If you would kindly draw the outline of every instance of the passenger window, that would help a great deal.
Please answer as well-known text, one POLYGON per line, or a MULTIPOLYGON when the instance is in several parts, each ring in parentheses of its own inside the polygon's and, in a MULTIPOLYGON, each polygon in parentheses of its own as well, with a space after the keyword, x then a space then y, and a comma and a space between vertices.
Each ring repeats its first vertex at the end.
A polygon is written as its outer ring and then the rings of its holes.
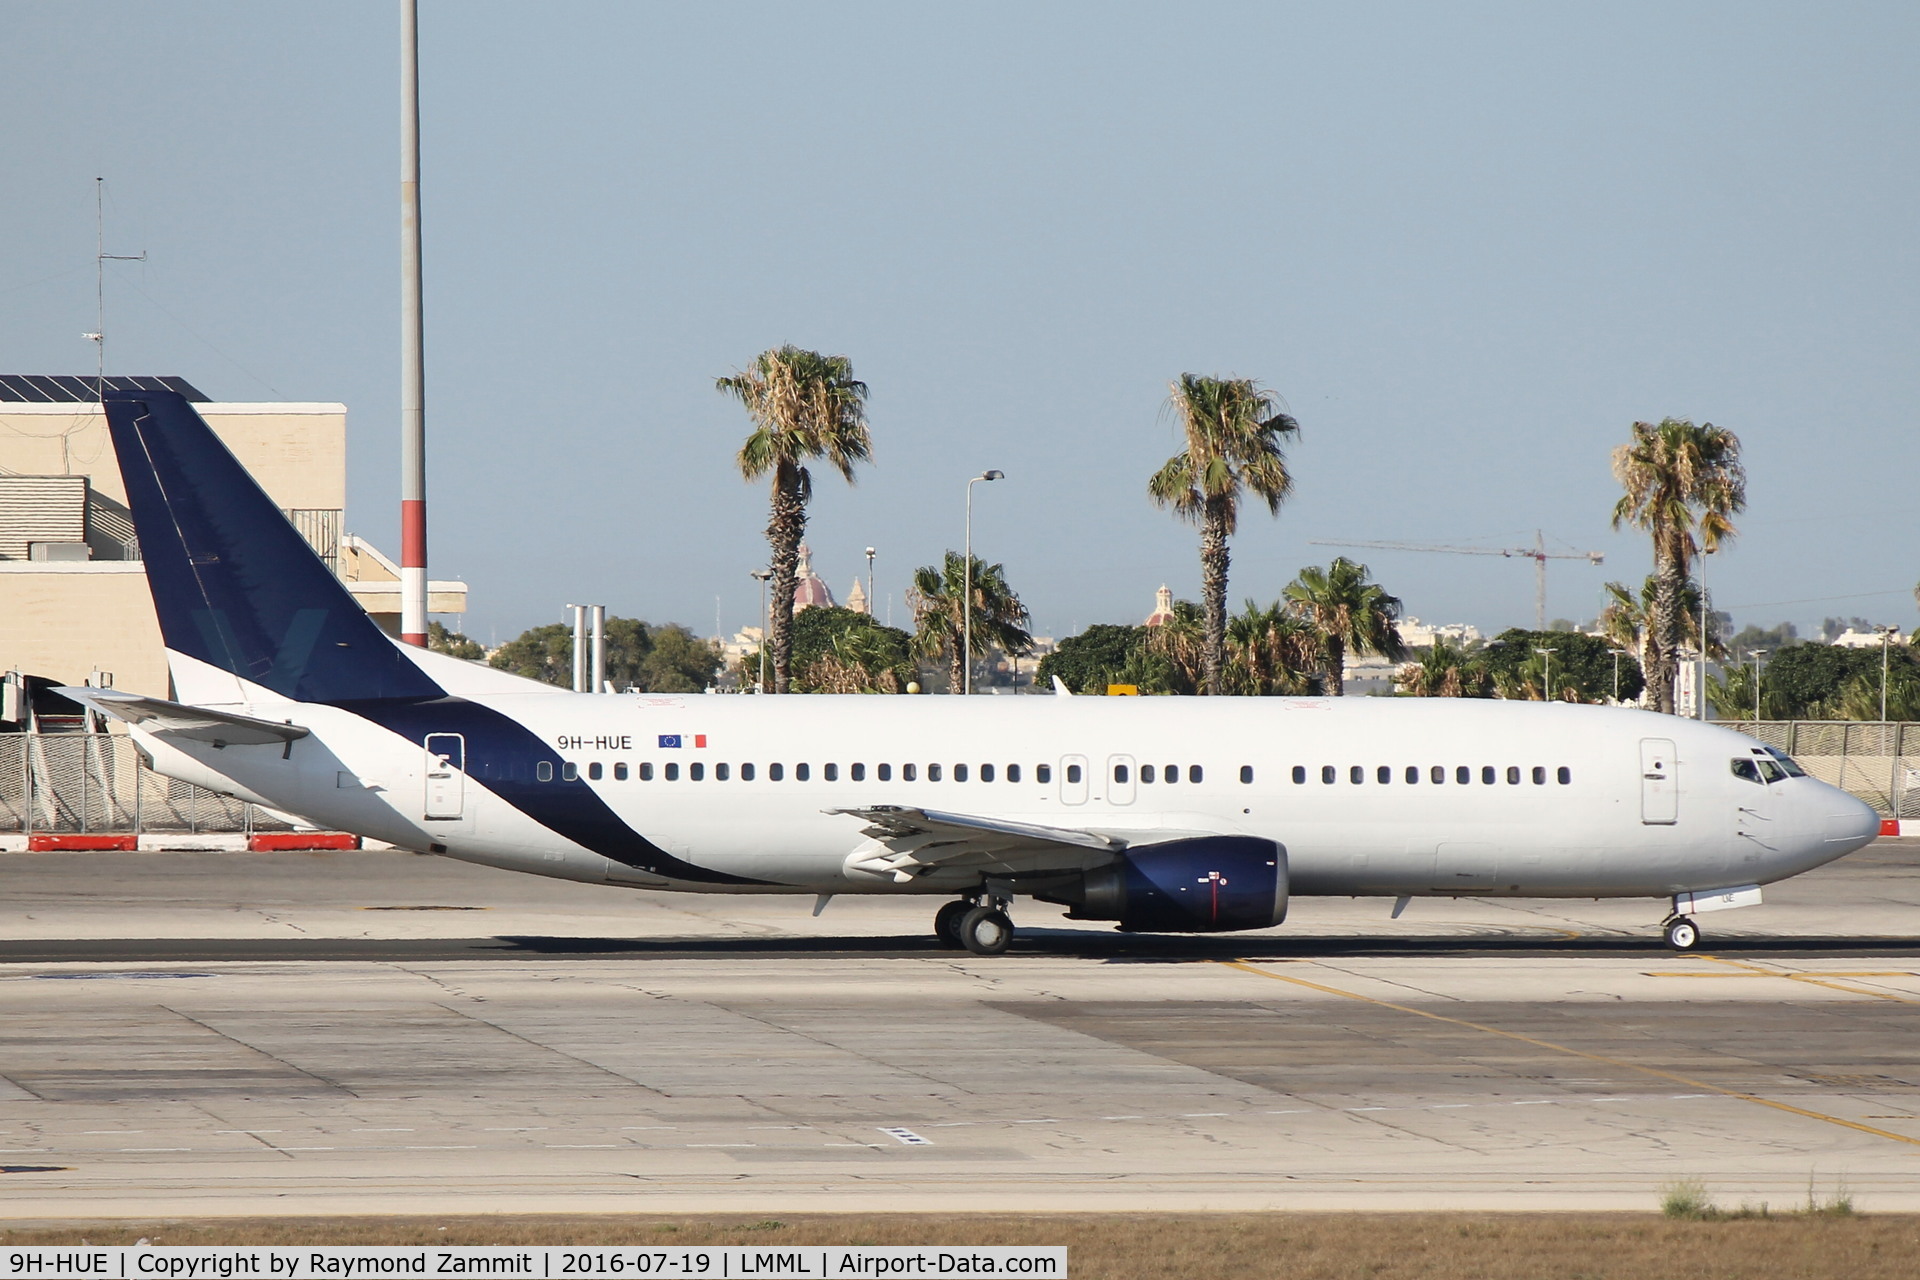
POLYGON ((837 763, 828 762, 823 767, 824 779, 830 782, 838 780, 838 768, 837 763))
POLYGON ((613 768, 613 776, 615 780, 624 781, 628 779, 629 775, 629 770, 628 765, 624 762, 616 762, 613 768))
POLYGON ((1420 770, 1418 766, 1407 766, 1405 769, 1405 782, 1409 785, 1417 784, 1420 780, 1420 770))
POLYGON ((1349 773, 1350 783, 1356 785, 1363 784, 1365 777, 1365 771, 1363 766, 1350 766, 1349 773))
POLYGON ((969 781, 969 770, 967 765, 963 763, 958 763, 954 766, 953 775, 954 781, 963 783, 969 781))
POLYGON ((551 762, 542 760, 537 763, 535 772, 537 781, 542 782, 550 782, 553 778, 553 767, 551 762))
POLYGON ((770 763, 769 768, 769 780, 776 782, 784 780, 784 765, 781 763, 770 763))
POLYGON ((1113 768, 1113 782, 1125 784, 1129 777, 1129 768, 1124 764, 1116 764, 1113 768))
POLYGON ((877 766, 877 780, 883 782, 892 780, 892 766, 887 763, 882 763, 877 766))
POLYGON ((1291 773, 1292 781, 1296 784, 1304 784, 1307 779, 1307 772, 1304 766, 1296 765, 1292 767, 1291 773))
MULTIPOLYGON (((652 781, 655 774, 652 762, 641 762, 638 766, 638 778, 643 781, 652 781)), ((750 772, 751 766, 745 766, 750 772)))
POLYGON ((578 777, 578 766, 573 762, 563 762, 561 769, 561 776, 563 781, 576 781, 578 777))
POLYGON ((679 775, 680 767, 678 763, 667 763, 664 768, 664 779, 668 781, 675 781, 679 779, 679 775))
POLYGON ((1481 780, 1483 785, 1493 785, 1496 781, 1496 770, 1491 766, 1483 766, 1481 770, 1481 780))
POLYGON ((795 777, 796 781, 806 782, 810 780, 810 766, 807 762, 796 763, 795 770, 795 777))
POLYGON ((1190 765, 1188 771, 1188 782, 1194 784, 1202 783, 1203 778, 1203 771, 1202 766, 1196 765, 1190 765))
POLYGON ((741 763, 740 770, 741 780, 747 782, 755 781, 756 769, 754 763, 741 763))
POLYGON ((722 762, 715 765, 715 778, 719 781, 727 781, 730 777, 730 764, 722 762))
POLYGON ((1251 784, 1254 780, 1254 770, 1252 766, 1248 765, 1241 765, 1239 772, 1239 777, 1242 784, 1251 784))
POLYGON ((864 763, 855 763, 850 766, 850 777, 853 782, 861 782, 865 780, 866 772, 866 767, 864 763))
MULTIPOLYGON (((1021 765, 1014 763, 1006 766, 1006 781, 1017 784, 1021 781, 1021 765)), ((1042 776, 1041 781, 1047 780, 1042 776)))
POLYGON ((591 762, 588 768, 588 776, 589 780, 596 781, 601 780, 603 776, 603 765, 599 762, 591 762))
POLYGON ((1471 769, 1466 766, 1457 766, 1455 772, 1455 780, 1458 785, 1466 785, 1470 784, 1472 778, 1471 769))
POLYGON ((995 767, 992 763, 983 763, 980 767, 980 778, 981 782, 990 783, 996 780, 995 767))
POLYGON ((1757 785, 1762 784, 1762 780, 1759 769, 1754 760, 1750 758, 1736 758, 1731 761, 1731 771, 1735 777, 1757 785))
POLYGON ((942 765, 935 763, 929 763, 927 771, 928 781, 937 782, 942 781, 943 773, 942 765))
POLYGON ((1518 785, 1521 781, 1521 770, 1516 766, 1508 766, 1506 769, 1506 780, 1509 785, 1518 785))
POLYGON ((1531 771, 1531 776, 1532 782, 1536 785, 1544 785, 1546 782, 1546 771, 1544 767, 1538 766, 1534 766, 1531 771))
POLYGON ((1140 781, 1144 784, 1149 784, 1154 782, 1156 777, 1156 771, 1155 766, 1148 764, 1142 764, 1140 771, 1140 781))
POLYGON ((694 762, 689 765, 688 770, 689 781, 703 781, 705 771, 703 762, 694 762))
POLYGON ((910 782, 917 780, 917 768, 915 764, 911 763, 907 763, 902 765, 902 780, 910 782))
POLYGON ((1386 766, 1378 766, 1376 773, 1377 782, 1383 785, 1391 783, 1392 771, 1390 767, 1386 766))
POLYGON ((1066 781, 1071 784, 1079 784, 1082 779, 1082 767, 1077 764, 1069 764, 1066 769, 1066 781))
POLYGON ((1568 767, 1562 766, 1557 769, 1557 780, 1560 785, 1569 785, 1571 781, 1571 773, 1568 767))
POLYGON ((1336 781, 1337 777, 1337 772, 1334 766, 1328 765, 1324 765, 1321 769, 1321 780, 1323 784, 1330 785, 1336 781))
POLYGON ((1435 785, 1443 785, 1446 780, 1446 770, 1444 766, 1432 766, 1430 770, 1430 780, 1435 785))
MULTIPOLYGON (((1052 770, 1049 764, 1041 763, 1036 766, 1036 779, 1039 784, 1050 784, 1052 770)), ((1019 781, 1016 776, 1013 781, 1019 781)))

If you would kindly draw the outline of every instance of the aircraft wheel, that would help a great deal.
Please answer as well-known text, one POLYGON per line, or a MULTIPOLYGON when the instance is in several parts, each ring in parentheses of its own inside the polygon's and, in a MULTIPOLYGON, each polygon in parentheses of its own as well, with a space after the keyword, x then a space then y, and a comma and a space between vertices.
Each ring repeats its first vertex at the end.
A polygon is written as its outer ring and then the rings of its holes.
POLYGON ((982 906, 969 909, 959 926, 961 941, 967 950, 978 955, 1000 955, 1008 949, 1014 933, 1012 922, 1006 914, 992 907, 982 906))
POLYGON ((965 900, 957 900, 945 904, 938 910, 934 919, 934 927, 937 937, 944 946, 953 949, 960 949, 964 946, 961 933, 961 921, 974 908, 974 904, 965 900))
POLYGON ((1691 917, 1679 916, 1668 921, 1665 926, 1665 937, 1667 942, 1673 949, 1681 951, 1694 949, 1699 944, 1701 937, 1700 930, 1691 917))

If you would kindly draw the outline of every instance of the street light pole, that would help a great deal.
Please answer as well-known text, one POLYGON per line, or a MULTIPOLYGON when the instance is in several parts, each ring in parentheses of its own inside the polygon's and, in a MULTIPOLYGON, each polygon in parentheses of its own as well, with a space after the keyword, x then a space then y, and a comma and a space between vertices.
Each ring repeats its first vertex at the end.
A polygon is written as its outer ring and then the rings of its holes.
POLYGON ((1542 689, 1542 701, 1553 701, 1551 686, 1551 659, 1556 650, 1552 647, 1536 647, 1535 652, 1541 654, 1545 661, 1542 689))
POLYGON ((963 684, 961 693, 971 694, 971 575, 972 487, 975 483, 996 481, 1004 478, 1004 473, 998 470, 989 470, 968 480, 966 487, 966 515, 963 560, 963 684))
POLYGON ((1709 621, 1708 593, 1704 578, 1705 557, 1712 553, 1703 547, 1699 560, 1700 614, 1700 657, 1695 691, 1696 709, 1696 718, 1704 722, 1707 718, 1706 685, 1708 663, 1709 637, 1708 625, 1709 621))
POLYGON ((868 564, 867 605, 867 613, 870 618, 874 615, 875 609, 874 584, 874 564, 876 553, 876 548, 870 546, 865 549, 865 554, 868 564))
POLYGON ((1755 690, 1754 695, 1754 720, 1756 731, 1761 718, 1762 701, 1760 660, 1766 651, 1760 649, 1748 650, 1749 656, 1753 662, 1755 690))
POLYGON ((1612 700, 1616 705, 1620 701, 1619 678, 1619 665, 1622 652, 1617 648, 1611 650, 1613 662, 1613 687, 1612 700))
POLYGON ((760 582, 763 619, 762 636, 759 649, 760 685, 759 693, 767 693, 767 647, 770 624, 768 617, 767 585, 773 574, 771 570, 764 569, 752 571, 749 575, 760 582))
POLYGON ((1880 720, 1883 725, 1887 722, 1888 694, 1888 667, 1891 637, 1898 628, 1891 626, 1882 626, 1878 628, 1881 634, 1883 643, 1883 664, 1880 694, 1880 720))

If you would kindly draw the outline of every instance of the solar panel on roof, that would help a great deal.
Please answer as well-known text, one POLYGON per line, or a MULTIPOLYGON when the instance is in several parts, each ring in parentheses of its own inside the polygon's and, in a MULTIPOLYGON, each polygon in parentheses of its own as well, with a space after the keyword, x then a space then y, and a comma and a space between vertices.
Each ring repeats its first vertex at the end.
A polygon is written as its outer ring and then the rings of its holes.
MULTIPOLYGON (((91 403, 98 401, 98 380, 92 376, 0 374, 0 403, 91 403)), ((113 376, 105 379, 106 387, 116 390, 167 390, 176 392, 192 402, 208 402, 208 397, 183 378, 176 376, 113 376)))

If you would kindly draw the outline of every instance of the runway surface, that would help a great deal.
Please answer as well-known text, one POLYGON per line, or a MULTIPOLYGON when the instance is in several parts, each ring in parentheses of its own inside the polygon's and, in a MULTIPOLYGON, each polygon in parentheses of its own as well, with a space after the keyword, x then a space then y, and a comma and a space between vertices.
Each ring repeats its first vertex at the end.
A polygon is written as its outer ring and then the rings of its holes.
POLYGON ((81 1215, 562 1210, 1043 1209, 1347 1207, 1653 1208, 1663 1182, 1699 1176, 1722 1202, 1796 1203, 1846 1187, 1866 1211, 1920 1207, 1920 841, 1884 841, 1828 869, 1767 890, 1767 906, 1706 917, 1708 947, 1680 957, 1656 945, 1657 903, 1418 902, 1397 922, 1382 901, 1300 901, 1282 930, 1223 939, 1128 938, 1021 903, 1016 951, 994 960, 936 949, 924 932, 936 900, 837 900, 816 920, 810 899, 668 897, 544 881, 398 853, 0 856, 0 1190, 10 1219, 81 1215))

